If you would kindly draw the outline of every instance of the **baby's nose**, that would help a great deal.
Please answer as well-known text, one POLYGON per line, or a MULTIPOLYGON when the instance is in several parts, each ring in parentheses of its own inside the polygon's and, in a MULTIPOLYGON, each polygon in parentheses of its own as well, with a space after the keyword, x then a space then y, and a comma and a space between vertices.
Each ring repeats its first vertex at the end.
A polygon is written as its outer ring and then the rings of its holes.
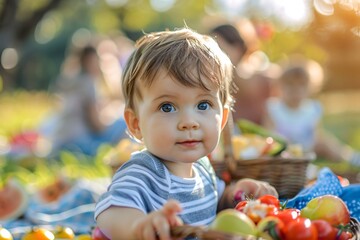
POLYGON ((194 129, 198 129, 200 125, 199 126, 199 122, 195 120, 195 119, 191 117, 188 114, 183 116, 178 125, 178 128, 181 130, 187 130, 194 129))

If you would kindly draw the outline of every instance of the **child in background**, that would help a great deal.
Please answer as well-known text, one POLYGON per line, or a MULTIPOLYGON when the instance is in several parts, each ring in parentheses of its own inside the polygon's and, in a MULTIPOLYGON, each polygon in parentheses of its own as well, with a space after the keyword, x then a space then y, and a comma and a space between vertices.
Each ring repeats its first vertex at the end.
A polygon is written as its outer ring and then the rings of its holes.
POLYGON ((148 34, 137 42, 136 49, 130 58, 123 75, 122 84, 126 107, 124 115, 129 131, 135 138, 144 143, 146 149, 133 153, 131 158, 114 175, 111 184, 97 204, 94 217, 102 231, 112 239, 170 239, 170 228, 179 224, 208 225, 215 219, 216 213, 226 207, 234 207, 234 195, 240 191, 256 197, 266 194, 278 195, 276 190, 266 182, 249 179, 242 179, 231 185, 226 187, 223 181, 217 178, 207 157, 214 149, 219 141, 221 131, 226 123, 231 100, 229 89, 232 77, 232 65, 229 59, 220 49, 215 41, 208 36, 199 34, 187 28, 148 34))
POLYGON ((279 86, 280 96, 276 98, 269 98, 267 102, 267 117, 264 124, 275 132, 283 136, 290 144, 299 145, 304 153, 313 152, 316 140, 318 126, 322 116, 322 107, 319 101, 309 99, 309 92, 310 76, 304 67, 295 65, 289 67, 284 70, 278 81, 279 86))
POLYGON ((320 125, 323 115, 322 106, 320 102, 311 98, 311 94, 320 90, 322 79, 322 69, 318 63, 312 60, 300 59, 292 59, 288 65, 284 68, 282 73, 278 80, 278 97, 269 98, 267 102, 267 113, 263 125, 286 138, 290 143, 301 147, 303 153, 315 153, 318 157, 327 159, 331 161, 348 161, 354 165, 360 166, 360 154, 347 145, 342 143, 334 136, 324 131, 320 125), (320 72, 316 79, 311 77, 320 72))

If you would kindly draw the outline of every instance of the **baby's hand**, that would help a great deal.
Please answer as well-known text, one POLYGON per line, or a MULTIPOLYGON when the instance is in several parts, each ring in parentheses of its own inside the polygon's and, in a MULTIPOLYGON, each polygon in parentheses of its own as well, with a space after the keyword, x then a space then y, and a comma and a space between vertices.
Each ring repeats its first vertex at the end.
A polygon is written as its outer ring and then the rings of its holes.
POLYGON ((158 211, 153 212, 149 214, 144 218, 137 222, 134 226, 134 231, 137 239, 142 240, 171 240, 170 231, 170 227, 182 225, 182 221, 176 214, 181 211, 181 207, 179 203, 174 200, 169 200, 163 207, 163 208, 158 211))
POLYGON ((240 191, 244 194, 249 197, 255 198, 255 199, 267 194, 274 195, 272 196, 278 197, 278 194, 275 188, 268 183, 263 181, 254 180, 254 179, 245 178, 240 180, 235 184, 235 185, 233 189, 233 196, 237 196, 235 195, 240 191))

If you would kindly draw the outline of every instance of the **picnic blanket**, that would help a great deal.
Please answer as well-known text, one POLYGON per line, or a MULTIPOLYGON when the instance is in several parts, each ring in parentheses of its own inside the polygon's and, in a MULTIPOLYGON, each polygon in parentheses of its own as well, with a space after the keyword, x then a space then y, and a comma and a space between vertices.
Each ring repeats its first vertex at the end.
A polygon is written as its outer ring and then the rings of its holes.
POLYGON ((298 209, 302 209, 312 199, 316 197, 324 195, 329 194, 337 196, 343 200, 346 204, 350 212, 350 215, 360 221, 360 184, 351 184, 347 186, 343 187, 340 182, 339 179, 329 168, 325 167, 320 170, 318 174, 316 182, 312 185, 303 189, 293 198, 288 200, 287 207, 293 207, 298 209))
POLYGON ((90 233, 95 224, 94 217, 94 213, 95 205, 101 193, 105 191, 109 183, 109 180, 92 181, 81 179, 76 182, 69 191, 56 202, 45 204, 35 197, 32 197, 29 203, 28 207, 23 216, 15 220, 3 223, 2 226, 8 229, 14 236, 14 240, 20 240, 23 234, 28 231, 34 226, 42 226, 50 230, 54 229, 58 226, 64 226, 71 227, 74 231, 76 235, 90 233))

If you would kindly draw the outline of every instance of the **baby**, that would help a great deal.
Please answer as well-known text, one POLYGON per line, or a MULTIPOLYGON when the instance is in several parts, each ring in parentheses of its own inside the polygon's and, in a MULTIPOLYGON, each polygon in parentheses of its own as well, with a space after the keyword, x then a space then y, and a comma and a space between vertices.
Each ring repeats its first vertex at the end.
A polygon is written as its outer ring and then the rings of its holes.
POLYGON ((107 192, 103 194, 96 207, 95 218, 102 231, 112 239, 170 239, 170 228, 181 224, 198 225, 209 225, 215 218, 217 212, 226 207, 234 207, 234 194, 240 191, 256 197, 266 194, 278 195, 276 190, 267 183, 250 179, 243 179, 226 187, 224 182, 216 176, 207 156, 212 152, 217 145, 223 128, 227 121, 231 100, 229 87, 232 79, 232 65, 228 57, 222 52, 217 44, 211 37, 197 33, 190 29, 184 28, 173 31, 166 31, 148 34, 138 41, 125 69, 122 81, 122 87, 126 105, 124 115, 129 131, 133 137, 142 142, 146 148, 141 151, 133 153, 131 157, 114 175, 107 192))

